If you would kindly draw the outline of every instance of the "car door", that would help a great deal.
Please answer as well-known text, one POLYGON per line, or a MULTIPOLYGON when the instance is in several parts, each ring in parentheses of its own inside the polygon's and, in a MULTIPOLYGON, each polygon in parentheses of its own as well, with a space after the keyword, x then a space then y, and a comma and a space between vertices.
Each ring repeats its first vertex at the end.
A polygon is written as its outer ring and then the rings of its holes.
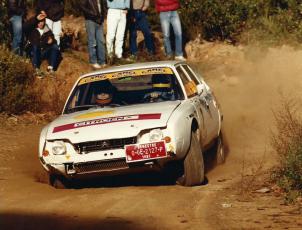
POLYGON ((198 137, 203 147, 203 144, 206 140, 207 135, 207 131, 205 128, 205 124, 202 110, 201 105, 197 91, 197 88, 195 82, 190 79, 188 75, 185 71, 183 67, 179 65, 175 67, 180 77, 185 89, 188 100, 194 107, 195 109, 195 116, 199 125, 200 130, 198 137))
POLYGON ((206 144, 210 143, 213 139, 217 137, 220 127, 220 112, 214 96, 211 91, 208 85, 204 82, 202 78, 197 76, 197 75, 191 68, 191 67, 186 64, 183 64, 182 67, 187 75, 189 76, 192 81, 194 81, 198 89, 198 96, 201 109, 204 120, 204 125, 207 132, 207 136, 205 141, 205 145, 206 144))

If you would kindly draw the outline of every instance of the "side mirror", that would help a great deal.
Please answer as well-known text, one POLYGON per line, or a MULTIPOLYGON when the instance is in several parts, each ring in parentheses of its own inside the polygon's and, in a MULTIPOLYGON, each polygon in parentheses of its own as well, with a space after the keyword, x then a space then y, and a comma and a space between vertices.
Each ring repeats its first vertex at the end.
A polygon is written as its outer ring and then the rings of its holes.
POLYGON ((197 87, 197 91, 198 95, 201 95, 204 91, 204 85, 203 84, 199 84, 195 87, 197 87))

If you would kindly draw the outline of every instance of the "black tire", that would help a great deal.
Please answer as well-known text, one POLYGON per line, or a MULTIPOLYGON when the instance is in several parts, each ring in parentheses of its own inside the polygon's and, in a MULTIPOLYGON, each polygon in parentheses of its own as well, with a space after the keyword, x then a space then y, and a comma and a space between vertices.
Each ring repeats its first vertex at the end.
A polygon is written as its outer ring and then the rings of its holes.
POLYGON ((217 137, 215 149, 215 161, 216 165, 223 164, 225 161, 225 148, 224 146, 222 134, 220 133, 221 134, 217 137))
POLYGON ((177 179, 177 183, 183 186, 191 186, 203 184, 205 171, 204 167, 204 163, 203 154, 200 145, 196 136, 193 132, 191 136, 191 141, 190 148, 184 160, 183 165, 183 175, 177 179))
POLYGON ((63 176, 55 175, 50 175, 49 178, 49 184, 55 188, 58 189, 65 189, 69 188, 69 184, 67 180, 67 178, 66 180, 63 176))

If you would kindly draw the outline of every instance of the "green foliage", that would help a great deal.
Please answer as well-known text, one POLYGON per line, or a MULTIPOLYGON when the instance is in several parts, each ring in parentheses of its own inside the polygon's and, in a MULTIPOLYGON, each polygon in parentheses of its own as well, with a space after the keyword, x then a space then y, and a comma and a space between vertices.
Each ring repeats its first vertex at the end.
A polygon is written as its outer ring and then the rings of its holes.
POLYGON ((11 53, 6 47, 0 45, 0 112, 4 112, 12 114, 19 114, 25 111, 36 111, 36 102, 38 98, 34 92, 32 87, 34 80, 31 64, 27 60, 20 57, 11 53))
POLYGON ((299 116, 297 104, 292 101, 287 100, 283 100, 281 110, 275 112, 276 127, 277 127, 276 131, 273 135, 272 142, 272 146, 275 152, 278 154, 280 162, 278 169, 274 173, 274 178, 280 187, 285 191, 286 195, 286 200, 289 202, 293 202, 297 197, 302 195, 302 118, 299 116))
POLYGON ((234 37, 234 35, 240 31, 248 17, 248 13, 247 5, 243 1, 229 0, 205 0, 201 1, 195 0, 182 0, 182 7, 180 11, 181 19, 184 26, 184 30, 190 32, 187 34, 190 40, 191 39, 196 36, 196 33, 201 33, 205 39, 226 39, 234 37))
POLYGON ((294 39, 298 41, 302 40, 301 34, 302 30, 301 25, 301 17, 302 7, 301 0, 214 0, 181 0, 182 6, 180 11, 182 23, 188 39, 194 39, 197 34, 201 34, 205 39, 212 40, 230 40, 235 42, 241 39, 242 35, 246 35, 246 31, 252 31, 247 36, 243 36, 243 41, 247 41, 261 39, 266 39, 276 41, 294 39))

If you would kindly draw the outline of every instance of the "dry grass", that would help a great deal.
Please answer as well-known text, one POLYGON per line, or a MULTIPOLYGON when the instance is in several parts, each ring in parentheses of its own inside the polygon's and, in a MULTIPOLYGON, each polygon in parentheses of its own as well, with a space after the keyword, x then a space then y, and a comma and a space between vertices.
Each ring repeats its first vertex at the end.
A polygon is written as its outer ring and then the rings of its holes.
POLYGON ((280 102, 280 107, 273 111, 274 113, 276 128, 272 133, 271 143, 272 147, 279 157, 279 164, 272 174, 272 178, 277 185, 280 186, 285 193, 285 200, 290 203, 295 202, 298 198, 302 196, 302 120, 300 108, 301 108, 301 104, 299 100, 286 97, 283 96, 280 102))
POLYGON ((264 184, 263 180, 265 180, 263 176, 264 174, 265 176, 266 170, 264 169, 265 161, 265 155, 264 153, 262 158, 247 162, 243 157, 241 171, 240 173, 241 177, 238 189, 239 189, 239 193, 241 196, 243 200, 248 200, 252 197, 252 193, 256 190, 260 188, 264 184))

